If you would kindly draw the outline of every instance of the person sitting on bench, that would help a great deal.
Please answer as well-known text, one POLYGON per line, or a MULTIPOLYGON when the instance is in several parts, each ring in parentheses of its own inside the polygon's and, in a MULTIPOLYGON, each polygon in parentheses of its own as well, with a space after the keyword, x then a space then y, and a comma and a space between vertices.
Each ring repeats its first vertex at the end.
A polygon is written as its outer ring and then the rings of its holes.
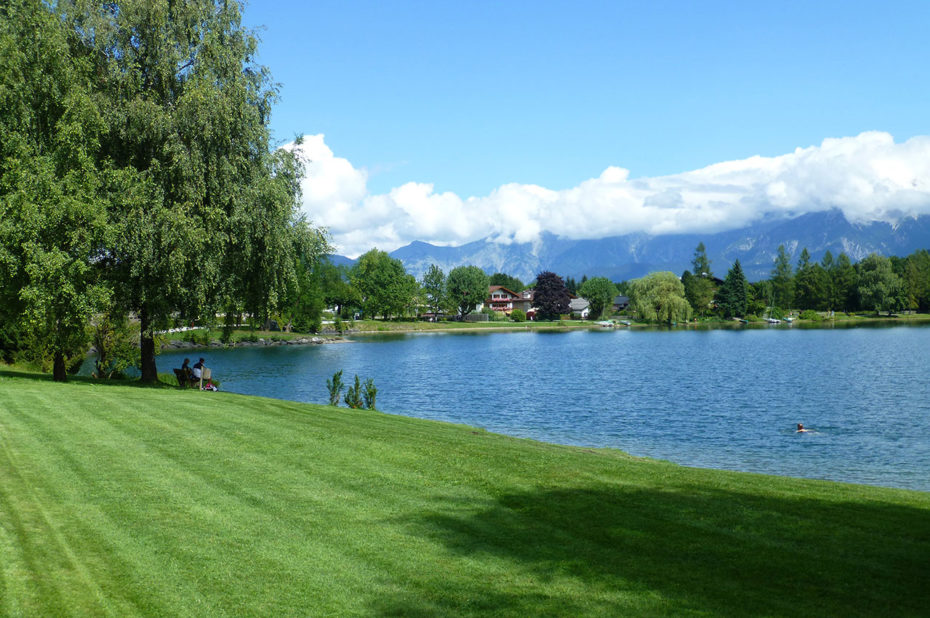
POLYGON ((199 381, 202 377, 202 373, 204 366, 205 358, 200 358, 198 362, 193 365, 192 371, 193 377, 195 381, 199 381))
POLYGON ((190 360, 185 357, 181 369, 173 369, 178 382, 178 385, 182 387, 189 386, 194 382, 193 372, 189 364, 190 360))

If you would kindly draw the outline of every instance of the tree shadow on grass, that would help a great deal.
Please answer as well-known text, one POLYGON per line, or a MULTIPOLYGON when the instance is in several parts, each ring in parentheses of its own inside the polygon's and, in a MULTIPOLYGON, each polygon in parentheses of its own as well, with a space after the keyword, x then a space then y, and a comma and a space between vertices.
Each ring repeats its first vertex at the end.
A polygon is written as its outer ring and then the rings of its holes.
POLYGON ((468 513, 431 514, 409 523, 415 533, 437 541, 451 553, 450 561, 475 571, 467 577, 451 568, 440 594, 429 576, 413 578, 403 595, 379 599, 372 609, 383 615, 489 614, 504 615, 680 615, 684 614, 805 616, 812 615, 925 615, 930 603, 930 510, 875 502, 847 502, 816 498, 784 498, 712 489, 651 490, 616 488, 544 490, 504 495, 485 508, 468 513), (489 562, 499 565, 499 575, 480 573, 489 562))
MULTIPOLYGON (((117 386, 147 388, 172 388, 178 390, 183 390, 177 384, 163 381, 171 378, 166 374, 159 374, 159 382, 152 384, 143 383, 136 378, 124 378, 102 379, 84 375, 68 375, 66 384, 105 386, 117 386)), ((52 374, 13 369, 0 368, 0 378, 10 378, 53 383, 52 374)))

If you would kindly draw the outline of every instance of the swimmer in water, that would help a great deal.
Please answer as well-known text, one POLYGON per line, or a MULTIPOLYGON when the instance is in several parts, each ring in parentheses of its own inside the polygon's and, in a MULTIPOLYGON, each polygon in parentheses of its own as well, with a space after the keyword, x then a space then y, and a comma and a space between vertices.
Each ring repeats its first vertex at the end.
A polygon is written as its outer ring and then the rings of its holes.
POLYGON ((807 432, 811 432, 814 430, 804 428, 803 424, 802 423, 798 423, 796 432, 799 433, 807 432))

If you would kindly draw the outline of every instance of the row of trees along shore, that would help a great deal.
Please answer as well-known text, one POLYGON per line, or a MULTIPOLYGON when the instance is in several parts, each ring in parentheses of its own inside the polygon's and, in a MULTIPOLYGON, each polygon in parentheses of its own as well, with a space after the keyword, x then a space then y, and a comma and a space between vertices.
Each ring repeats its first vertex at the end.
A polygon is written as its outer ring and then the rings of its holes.
POLYGON ((244 315, 260 317, 300 299, 302 274, 330 250, 326 234, 298 216, 301 167, 297 157, 270 144, 269 118, 277 90, 267 69, 255 63, 257 40, 241 23, 241 3, 236 0, 195 0, 175 3, 123 0, 117 4, 69 0, 8 0, 0 4, 0 350, 6 358, 26 350, 36 358, 52 359, 54 380, 65 380, 66 362, 87 352, 89 324, 117 326, 131 314, 139 319, 142 381, 156 381, 154 334, 178 318, 189 321, 225 313, 231 321, 244 315))
POLYGON ((679 276, 669 272, 656 272, 632 281, 612 282, 602 277, 582 277, 580 282, 545 271, 529 284, 503 272, 488 276, 477 266, 458 266, 447 274, 433 263, 419 281, 407 273, 401 261, 376 248, 362 255, 354 266, 335 266, 324 259, 315 266, 313 277, 318 284, 313 293, 319 296, 316 314, 282 314, 283 319, 304 329, 318 329, 322 307, 332 307, 344 319, 360 314, 370 318, 411 317, 425 314, 464 317, 488 299, 488 286, 499 285, 518 293, 527 288, 534 288, 534 303, 540 319, 556 319, 569 313, 570 294, 584 298, 590 302, 590 316, 596 319, 610 310, 617 294, 629 295, 631 311, 646 322, 678 322, 697 317, 705 318, 782 317, 791 312, 930 311, 930 253, 922 249, 905 258, 871 255, 854 265, 844 253, 835 258, 828 251, 820 262, 813 262, 806 248, 801 251, 795 267, 784 246, 779 248, 770 279, 749 283, 737 259, 729 268, 724 279, 716 278, 702 242, 693 253, 692 268, 679 276))
POLYGON ((807 248, 801 250, 794 268, 784 245, 779 247, 769 279, 751 283, 747 282, 738 259, 733 263, 721 285, 714 276, 703 243, 696 248, 692 262, 693 271, 685 271, 681 277, 683 292, 693 310, 701 316, 717 313, 727 318, 769 314, 779 317, 791 310, 821 312, 837 311, 844 312, 872 311, 876 312, 913 311, 930 312, 930 253, 923 248, 904 258, 871 254, 854 265, 844 252, 835 257, 828 250, 819 262, 813 262, 807 248))

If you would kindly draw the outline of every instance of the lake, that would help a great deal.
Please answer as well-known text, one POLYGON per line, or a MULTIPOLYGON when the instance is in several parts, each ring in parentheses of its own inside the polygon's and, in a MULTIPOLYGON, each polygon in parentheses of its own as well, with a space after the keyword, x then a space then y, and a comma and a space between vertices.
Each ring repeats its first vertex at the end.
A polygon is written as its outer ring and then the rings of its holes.
POLYGON ((930 491, 930 327, 834 329, 618 330, 551 332, 436 333, 356 337, 344 344, 222 349, 166 353, 157 358, 160 372, 179 366, 184 356, 203 356, 226 391, 306 402, 327 403, 326 379, 343 368, 345 383, 371 377, 378 389, 377 408, 387 412, 473 425, 495 432, 562 444, 618 448, 632 454, 670 460, 685 465, 862 483, 930 491), (794 427, 799 421, 816 432, 797 434, 794 427))

